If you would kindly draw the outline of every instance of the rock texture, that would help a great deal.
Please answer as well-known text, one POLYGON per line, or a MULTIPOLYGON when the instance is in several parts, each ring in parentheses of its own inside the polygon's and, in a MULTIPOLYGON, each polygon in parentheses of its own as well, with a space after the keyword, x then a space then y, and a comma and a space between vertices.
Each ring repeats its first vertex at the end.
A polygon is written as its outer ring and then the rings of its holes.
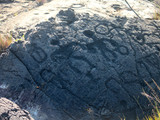
POLYGON ((160 23, 157 21, 153 21, 141 20, 136 18, 116 17, 112 17, 108 19, 97 14, 83 13, 76 13, 74 9, 79 9, 78 4, 73 4, 70 9, 60 11, 55 17, 51 17, 46 21, 36 25, 34 29, 28 30, 25 35, 25 39, 12 44, 7 54, 2 54, 0 60, 0 96, 11 98, 30 112, 31 115, 37 120, 109 120, 118 120, 124 114, 127 120, 136 120, 137 115, 141 114, 139 107, 139 103, 144 110, 144 111, 148 109, 148 100, 140 94, 143 88, 146 92, 150 92, 148 87, 143 80, 145 80, 155 88, 152 79, 154 79, 160 85, 160 32, 160 23))
POLYGON ((13 2, 15 0, 0 0, 0 2, 13 2))
MULTIPOLYGON (((0 33, 10 32, 11 31, 17 29, 27 30, 33 27, 37 24, 45 21, 49 18, 55 16, 58 12, 62 10, 66 10, 67 8, 71 8, 75 10, 78 13, 84 13, 97 14, 104 17, 108 19, 111 17, 117 17, 115 16, 130 18, 136 18, 137 16, 130 8, 127 3, 123 0, 53 0, 47 3, 46 3, 39 7, 40 1, 45 2, 50 0, 38 0, 34 1, 28 0, 15 0, 15 2, 7 3, 0 4, 0 33)), ((153 19, 156 9, 152 2, 150 2, 147 0, 127 0, 128 2, 138 15, 143 19, 153 19)), ((159 0, 154 0, 157 1, 159 0)))
POLYGON ((30 115, 26 110, 21 110, 20 107, 11 101, 5 98, 0 98, 0 120, 33 120, 33 119, 30 115))

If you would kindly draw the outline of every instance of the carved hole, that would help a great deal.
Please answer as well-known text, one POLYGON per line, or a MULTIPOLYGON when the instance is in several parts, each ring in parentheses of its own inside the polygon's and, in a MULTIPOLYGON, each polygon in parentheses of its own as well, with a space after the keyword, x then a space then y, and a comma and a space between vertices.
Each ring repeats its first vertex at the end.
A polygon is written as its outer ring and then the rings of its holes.
POLYGON ((59 40, 52 39, 50 43, 53 45, 58 45, 59 44, 59 40))
POLYGON ((2 116, 0 117, 4 118, 8 118, 10 116, 6 113, 4 113, 0 115, 2 116))
POLYGON ((127 106, 127 102, 125 100, 121 100, 120 103, 123 107, 126 107, 127 106))
POLYGON ((83 33, 84 35, 90 38, 92 38, 94 34, 94 32, 89 30, 85 30, 83 33))

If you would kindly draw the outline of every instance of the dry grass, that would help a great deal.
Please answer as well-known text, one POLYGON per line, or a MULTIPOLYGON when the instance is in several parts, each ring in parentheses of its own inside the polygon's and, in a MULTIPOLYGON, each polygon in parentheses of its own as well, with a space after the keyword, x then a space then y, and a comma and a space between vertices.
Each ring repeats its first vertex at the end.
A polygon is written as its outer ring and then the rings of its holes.
MULTIPOLYGON (((149 88, 152 92, 151 91, 151 95, 147 94, 145 91, 141 94, 145 96, 146 96, 146 97, 149 101, 153 108, 152 113, 153 114, 148 117, 146 117, 142 120, 160 120, 160 99, 158 95, 155 90, 150 86, 152 85, 149 85, 145 80, 145 82, 149 88)), ((157 88, 160 92, 160 88, 154 80, 153 79, 154 84, 157 88)))
POLYGON ((12 37, 8 35, 2 35, 4 36, 0 35, 0 53, 4 52, 10 45, 12 42, 12 37))
MULTIPOLYGON (((151 95, 147 94, 143 89, 143 92, 141 94, 145 96, 148 100, 152 106, 153 107, 151 115, 144 115, 146 116, 142 119, 145 120, 160 120, 160 99, 157 93, 148 82, 145 81, 145 82, 150 90, 151 90, 151 95)), ((159 92, 160 92, 160 86, 153 80, 154 85, 155 85, 159 92)), ((125 118, 121 118, 121 120, 127 120, 125 118)), ((140 120, 137 116, 137 119, 135 120, 140 120)), ((143 114, 145 114, 144 111, 143 114)))
POLYGON ((155 13, 154 16, 155 21, 156 20, 160 20, 160 7, 155 13))
POLYGON ((152 17, 156 20, 160 20, 160 0, 155 0, 154 3, 157 9, 155 12, 154 16, 152 17))
POLYGON ((160 14, 159 13, 155 13, 154 18, 156 20, 160 20, 160 14))

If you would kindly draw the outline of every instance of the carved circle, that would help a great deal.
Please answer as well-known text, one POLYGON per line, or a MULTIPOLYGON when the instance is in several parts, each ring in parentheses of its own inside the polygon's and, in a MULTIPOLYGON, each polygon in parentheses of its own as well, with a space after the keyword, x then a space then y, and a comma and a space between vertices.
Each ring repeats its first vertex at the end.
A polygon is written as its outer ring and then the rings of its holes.
POLYGON ((127 47, 122 45, 121 44, 118 48, 120 54, 124 55, 128 55, 129 53, 129 51, 127 47))
POLYGON ((95 32, 102 35, 108 35, 109 33, 109 29, 107 24, 97 24, 99 25, 95 26, 95 32))
POLYGON ((73 8, 81 8, 85 6, 86 5, 80 4, 74 4, 70 7, 73 8))

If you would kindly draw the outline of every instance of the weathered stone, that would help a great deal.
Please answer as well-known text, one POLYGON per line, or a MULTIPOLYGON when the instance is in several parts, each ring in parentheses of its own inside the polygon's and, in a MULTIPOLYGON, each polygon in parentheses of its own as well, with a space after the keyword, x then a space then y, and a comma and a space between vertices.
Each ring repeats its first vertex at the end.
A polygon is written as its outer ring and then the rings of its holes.
MULTIPOLYGON (((25 35, 25 40, 17 42, 11 45, 8 55, 4 55, 0 59, 0 89, 1 95, 17 101, 22 106, 27 109, 34 118, 38 120, 89 120, 93 119, 102 120, 104 119, 117 120, 120 114, 134 113, 132 118, 126 118, 128 119, 132 119, 136 118, 136 111, 138 107, 136 98, 144 109, 147 104, 147 100, 141 95, 142 89, 148 86, 144 83, 144 79, 151 84, 153 84, 152 78, 159 84, 160 76, 159 72, 160 64, 159 54, 160 48, 159 44, 160 36, 160 23, 158 22, 140 20, 136 18, 132 18, 120 17, 107 19, 98 15, 92 15, 89 13, 77 13, 71 9, 59 11, 56 17, 51 17, 49 21, 43 22, 35 26, 35 29, 30 29, 25 35), (56 22, 58 17, 63 21, 56 22), (62 24, 64 20, 68 24, 62 24)), ((114 5, 115 10, 119 8, 119 5, 114 5)))
POLYGON ((61 10, 59 13, 58 15, 57 13, 57 17, 61 20, 59 21, 66 22, 69 24, 75 21, 76 19, 75 14, 73 9, 69 9, 65 11, 61 10))
POLYGON ((0 120, 34 120, 30 115, 28 111, 20 109, 20 107, 13 102, 5 98, 0 98, 0 120))

